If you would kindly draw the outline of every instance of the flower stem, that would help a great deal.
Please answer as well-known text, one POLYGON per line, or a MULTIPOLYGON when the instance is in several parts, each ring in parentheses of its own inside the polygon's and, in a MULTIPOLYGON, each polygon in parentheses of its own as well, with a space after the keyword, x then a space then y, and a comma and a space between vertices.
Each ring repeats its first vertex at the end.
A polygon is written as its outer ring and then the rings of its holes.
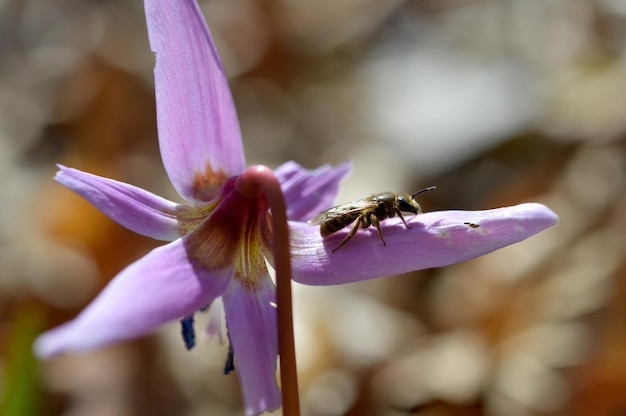
POLYGON ((265 166, 258 165, 247 168, 241 175, 235 186, 240 193, 253 196, 261 193, 265 194, 271 208, 274 245, 273 249, 276 274, 278 329, 280 365, 280 377, 281 381, 283 416, 299 416, 300 412, 296 361, 294 340, 291 283, 291 270, 289 246, 289 234, 286 211, 286 206, 279 182, 271 169, 265 166))

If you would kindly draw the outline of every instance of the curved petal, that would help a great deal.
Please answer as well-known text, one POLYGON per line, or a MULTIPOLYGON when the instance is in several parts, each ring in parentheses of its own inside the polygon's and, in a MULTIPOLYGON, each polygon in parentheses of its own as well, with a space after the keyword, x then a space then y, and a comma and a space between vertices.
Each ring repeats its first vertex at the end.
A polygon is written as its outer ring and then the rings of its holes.
POLYGON ((325 165, 313 170, 306 169, 295 162, 289 161, 275 169, 275 175, 279 179, 287 207, 288 220, 306 221, 320 212, 330 208, 337 195, 339 183, 351 168, 351 163, 347 161, 335 166, 325 165))
POLYGON ((125 227, 139 234, 161 240, 172 241, 180 237, 177 226, 176 211, 176 204, 142 189, 125 183, 83 172, 79 170, 58 165, 59 169, 55 177, 56 181, 80 195, 110 218, 125 227))
POLYGON ((373 227, 358 232, 351 241, 333 253, 332 251, 346 235, 349 227, 324 239, 319 236, 319 228, 300 223, 290 223, 292 240, 292 265, 293 279, 298 282, 311 285, 327 285, 359 281, 417 270, 448 265, 480 256, 508 245, 516 243, 556 224, 558 216, 542 204, 529 203, 516 206, 482 211, 447 211, 431 212, 406 219, 412 229, 406 229, 399 219, 388 219, 381 223, 386 246, 382 243, 373 227))
POLYGON ((42 358, 65 352, 79 351, 141 336, 152 331, 158 326, 168 321, 182 318, 205 306, 226 289, 232 276, 232 269, 209 271, 195 268, 189 263, 182 238, 169 244, 155 249, 117 275, 89 306, 82 311, 74 320, 46 332, 38 337, 34 345, 34 352, 42 358))
POLYGON ((277 320, 275 304, 275 287, 267 274, 261 279, 257 280, 258 284, 253 287, 243 285, 235 278, 229 289, 223 296, 228 332, 234 353, 235 364, 243 394, 247 415, 257 415, 278 408, 281 404, 281 396, 277 386, 275 375, 277 365, 278 349, 277 320))
POLYGON ((145 7, 148 31, 151 48, 156 54, 155 81, 159 142, 164 165, 173 184, 181 196, 191 201, 209 201, 216 195, 226 178, 239 174, 245 166, 245 159, 238 120, 228 83, 218 53, 197 3, 193 0, 166 1, 160 0, 145 0, 145 7))

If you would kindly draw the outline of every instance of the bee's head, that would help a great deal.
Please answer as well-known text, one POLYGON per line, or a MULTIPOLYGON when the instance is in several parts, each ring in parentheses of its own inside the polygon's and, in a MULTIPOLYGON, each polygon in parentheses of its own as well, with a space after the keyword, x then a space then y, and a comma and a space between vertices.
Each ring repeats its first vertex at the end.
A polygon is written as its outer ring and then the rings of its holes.
POLYGON ((406 212, 411 212, 415 214, 419 214, 422 212, 420 206, 414 198, 419 194, 436 189, 435 185, 427 188, 422 189, 411 195, 405 194, 400 194, 398 197, 398 207, 401 211, 406 212))
POLYGON ((403 212, 410 212, 416 214, 421 214, 421 208, 420 206, 411 195, 400 193, 397 198, 398 209, 403 212))

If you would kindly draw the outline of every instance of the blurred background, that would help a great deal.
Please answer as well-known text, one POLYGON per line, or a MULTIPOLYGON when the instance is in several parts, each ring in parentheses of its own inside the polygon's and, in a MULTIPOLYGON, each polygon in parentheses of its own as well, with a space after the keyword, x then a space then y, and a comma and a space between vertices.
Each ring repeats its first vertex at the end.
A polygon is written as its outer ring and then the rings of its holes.
MULTIPOLYGON (((231 79, 249 162, 275 166, 292 159, 309 168, 351 159, 355 170, 343 183, 337 203, 385 190, 412 191, 434 184, 438 189, 419 198, 424 210, 487 209, 530 201, 542 202, 560 215, 560 223, 553 229, 495 253, 454 266, 336 287, 295 287, 297 345, 304 416, 362 415, 505 416, 558 415, 626 415, 626 0, 213 0, 200 2, 231 79)), ((178 199, 163 170, 158 152, 152 73, 154 58, 149 48, 141 0, 0 0, 0 184, 4 190, 0 220, 0 415, 117 415, 243 415, 236 376, 222 374, 228 346, 201 340, 192 352, 185 351, 176 322, 148 338, 42 362, 33 359, 29 348, 37 333, 73 318, 120 269, 161 243, 128 232, 53 180, 56 162, 134 184, 174 200, 178 199)))

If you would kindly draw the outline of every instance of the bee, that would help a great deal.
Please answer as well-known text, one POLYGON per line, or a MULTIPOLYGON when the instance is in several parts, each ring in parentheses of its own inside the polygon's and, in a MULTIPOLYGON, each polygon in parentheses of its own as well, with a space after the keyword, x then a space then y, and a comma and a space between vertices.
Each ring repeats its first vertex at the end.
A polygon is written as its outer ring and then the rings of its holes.
POLYGON ((365 229, 373 225, 376 229, 381 240, 386 247, 379 222, 397 215, 402 221, 407 229, 411 229, 403 217, 402 212, 409 212, 417 215, 421 213, 421 207, 414 198, 420 194, 437 188, 432 186, 418 191, 412 195, 407 193, 394 193, 388 192, 375 194, 355 201, 336 206, 320 213, 308 222, 313 225, 320 224, 320 233, 322 237, 326 237, 354 223, 353 227, 343 240, 331 251, 334 252, 343 246, 355 235, 359 228, 365 229))

